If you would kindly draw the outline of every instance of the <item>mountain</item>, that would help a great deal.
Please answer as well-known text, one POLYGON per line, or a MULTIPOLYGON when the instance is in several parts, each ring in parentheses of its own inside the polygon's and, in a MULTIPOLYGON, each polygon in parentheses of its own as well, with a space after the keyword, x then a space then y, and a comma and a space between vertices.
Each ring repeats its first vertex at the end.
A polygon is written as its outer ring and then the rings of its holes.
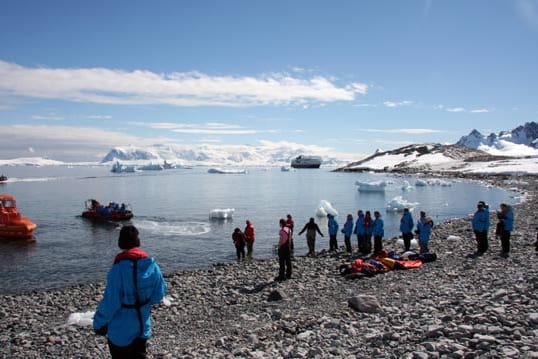
POLYGON ((478 149, 494 155, 521 156, 531 156, 538 155, 538 124, 535 122, 529 122, 510 131, 502 131, 497 134, 493 133, 486 136, 474 128, 467 136, 462 136, 456 144, 473 149, 478 149))
MULTIPOLYGON (((216 145, 157 145, 142 148, 134 146, 112 148, 100 163, 111 163, 117 161, 129 164, 138 164, 150 162, 162 162, 166 161, 174 164, 191 166, 195 165, 212 166, 289 166, 291 159, 301 154, 322 156, 322 165, 329 166, 340 166, 354 159, 348 154, 329 153, 328 149, 315 146, 308 146, 297 144, 277 143, 267 142, 260 145, 232 145, 228 146, 216 145)), ((358 155, 353 157, 358 158, 363 157, 358 155)))

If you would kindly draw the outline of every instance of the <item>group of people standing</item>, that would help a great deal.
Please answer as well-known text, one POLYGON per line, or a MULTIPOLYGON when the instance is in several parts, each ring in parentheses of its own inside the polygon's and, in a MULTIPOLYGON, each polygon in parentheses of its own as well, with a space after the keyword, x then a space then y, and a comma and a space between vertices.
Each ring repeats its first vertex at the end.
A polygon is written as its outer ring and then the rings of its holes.
MULTIPOLYGON (((477 209, 474 214, 472 220, 472 228, 475 235, 477 250, 468 256, 471 258, 475 258, 483 255, 489 249, 488 239, 488 235, 490 224, 490 217, 489 206, 483 201, 479 201, 477 204, 477 209)), ((495 236, 500 239, 502 249, 500 255, 501 257, 506 258, 509 256, 511 231, 513 230, 514 214, 512 206, 505 203, 501 203, 496 213, 498 221, 495 232, 495 236)))
POLYGON ((239 227, 234 229, 232 236, 232 240, 235 246, 236 250, 237 260, 240 261, 245 259, 245 246, 247 250, 246 256, 251 259, 253 251, 253 246, 255 239, 254 225, 250 220, 246 220, 246 226, 243 232, 239 227))

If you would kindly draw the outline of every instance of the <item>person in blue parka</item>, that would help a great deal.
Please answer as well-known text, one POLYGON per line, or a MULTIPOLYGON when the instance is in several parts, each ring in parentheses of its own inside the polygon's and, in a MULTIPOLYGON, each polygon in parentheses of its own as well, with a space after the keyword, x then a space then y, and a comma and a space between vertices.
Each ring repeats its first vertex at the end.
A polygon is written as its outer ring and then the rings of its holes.
POLYGON ((497 213, 497 217, 499 221, 497 229, 498 234, 500 237, 502 249, 501 256, 505 258, 509 257, 510 247, 510 236, 512 229, 513 231, 514 216, 512 207, 508 204, 502 203, 500 205, 500 209, 497 213))
POLYGON ((402 216, 400 220, 400 231, 402 234, 404 245, 404 251, 406 252, 410 250, 411 245, 411 241, 413 238, 413 234, 414 222, 410 212, 408 208, 404 208, 402 216))
POLYGON ((474 214, 472 220, 472 228, 475 235, 476 240, 477 244, 477 250, 473 256, 480 256, 484 254, 488 249, 488 232, 490 224, 489 213, 489 208, 484 201, 479 201, 477 204, 477 210, 474 214))
POLYGON ((364 218, 365 218, 364 214, 362 210, 358 210, 357 215, 357 219, 355 224, 354 233, 356 234, 357 238, 358 249, 359 253, 363 253, 364 251, 365 232, 364 223, 364 218))
POLYGON ((428 244, 430 239, 431 232, 433 227, 433 220, 429 217, 425 217, 425 220, 418 220, 417 226, 418 240, 421 254, 429 252, 428 244))
POLYGON ((328 220, 328 230, 330 239, 329 243, 330 247, 329 251, 335 251, 338 249, 337 240, 337 235, 339 227, 339 225, 332 214, 327 214, 328 220))
POLYGON ((348 214, 342 230, 341 231, 344 235, 345 246, 346 248, 346 252, 350 254, 352 253, 351 238, 351 236, 353 232, 353 227, 354 225, 353 218, 352 214, 348 214))
POLYGON ((126 225, 120 230, 118 245, 123 251, 116 255, 113 265, 108 273, 105 291, 93 319, 93 328, 98 335, 107 335, 109 348, 112 358, 146 358, 146 348, 147 340, 151 335, 151 321, 150 316, 151 306, 160 302, 166 293, 167 288, 160 269, 156 261, 140 248, 140 242, 137 228, 131 225, 126 225))
POLYGON ((380 212, 376 211, 374 213, 374 218, 375 218, 373 222, 372 234, 374 238, 374 255, 376 255, 380 253, 383 249, 382 239, 384 235, 384 225, 380 212))

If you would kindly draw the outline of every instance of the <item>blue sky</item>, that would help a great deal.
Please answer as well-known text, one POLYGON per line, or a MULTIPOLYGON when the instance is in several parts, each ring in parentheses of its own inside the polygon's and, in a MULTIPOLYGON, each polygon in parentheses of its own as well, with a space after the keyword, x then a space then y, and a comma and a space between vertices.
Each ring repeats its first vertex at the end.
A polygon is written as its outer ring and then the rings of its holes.
POLYGON ((0 145, 0 158, 45 156, 57 159, 99 159, 114 145, 165 143, 227 145, 269 142, 324 146, 335 152, 369 155, 378 148, 390 149, 417 142, 454 142, 474 128, 487 133, 511 129, 526 122, 538 120, 538 0, 506 0, 315 1, 37 1, 0 1, 0 124, 4 135, 0 145))

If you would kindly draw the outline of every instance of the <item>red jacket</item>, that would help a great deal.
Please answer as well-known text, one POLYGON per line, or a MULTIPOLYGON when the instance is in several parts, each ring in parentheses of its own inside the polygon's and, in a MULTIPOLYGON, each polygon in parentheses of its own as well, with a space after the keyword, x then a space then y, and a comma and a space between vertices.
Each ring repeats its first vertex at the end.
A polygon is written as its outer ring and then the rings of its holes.
POLYGON ((249 244, 254 242, 255 240, 254 225, 253 227, 252 223, 249 223, 245 228, 244 232, 245 240, 249 244))

